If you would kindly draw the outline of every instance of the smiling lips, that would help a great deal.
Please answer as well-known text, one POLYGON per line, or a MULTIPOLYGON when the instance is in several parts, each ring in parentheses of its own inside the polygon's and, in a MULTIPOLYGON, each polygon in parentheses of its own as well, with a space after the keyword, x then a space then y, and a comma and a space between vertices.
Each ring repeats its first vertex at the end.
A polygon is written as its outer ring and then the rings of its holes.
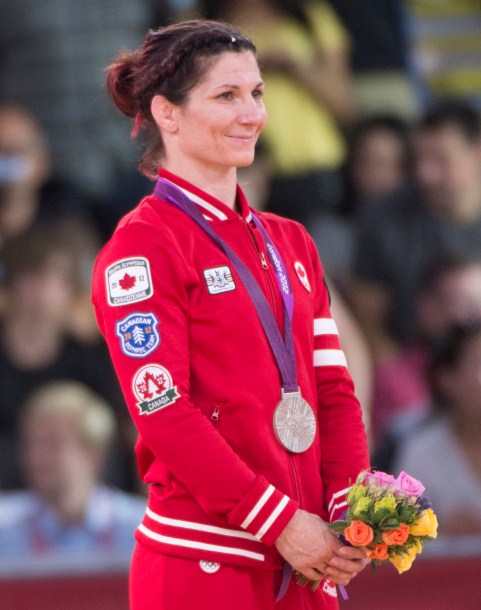
POLYGON ((231 135, 227 136, 228 138, 241 141, 248 142, 255 138, 257 134, 251 134, 247 135, 231 135))

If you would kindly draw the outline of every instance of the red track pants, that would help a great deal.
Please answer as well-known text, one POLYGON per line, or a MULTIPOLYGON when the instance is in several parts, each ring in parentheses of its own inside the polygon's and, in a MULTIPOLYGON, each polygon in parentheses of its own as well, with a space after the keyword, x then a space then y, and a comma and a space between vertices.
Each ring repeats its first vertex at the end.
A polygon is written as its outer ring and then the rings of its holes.
POLYGON ((130 610, 338 610, 337 598, 322 591, 320 586, 316 592, 299 586, 292 580, 285 596, 276 604, 277 594, 281 585, 282 570, 256 569, 214 564, 195 560, 168 556, 156 553, 142 545, 137 544, 133 556, 130 575, 130 610))

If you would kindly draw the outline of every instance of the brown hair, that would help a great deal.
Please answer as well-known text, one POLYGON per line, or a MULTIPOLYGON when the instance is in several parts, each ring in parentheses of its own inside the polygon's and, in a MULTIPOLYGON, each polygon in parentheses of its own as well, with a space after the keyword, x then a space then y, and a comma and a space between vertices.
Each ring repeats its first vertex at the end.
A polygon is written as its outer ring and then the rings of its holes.
POLYGON ((224 52, 239 52, 251 51, 256 57, 256 48, 250 39, 242 35, 237 28, 224 22, 205 20, 191 20, 149 31, 141 47, 134 51, 121 53, 107 69, 107 88, 115 104, 123 114, 134 119, 132 137, 136 137, 142 129, 146 140, 146 149, 141 160, 139 170, 147 176, 155 178, 157 169, 164 152, 164 148, 160 132, 151 114, 151 99, 158 94, 165 96, 172 104, 181 105, 186 101, 189 91, 202 80, 210 65, 209 59, 224 52))

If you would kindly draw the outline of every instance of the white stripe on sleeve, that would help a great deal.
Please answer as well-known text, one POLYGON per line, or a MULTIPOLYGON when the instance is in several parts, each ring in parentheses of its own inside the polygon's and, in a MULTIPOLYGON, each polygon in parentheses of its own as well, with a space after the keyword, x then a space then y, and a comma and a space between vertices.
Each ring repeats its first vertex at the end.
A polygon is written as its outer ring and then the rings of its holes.
POLYGON ((325 335, 338 335, 338 329, 335 320, 331 318, 315 318, 314 321, 314 336, 325 335))
POLYGON ((271 515, 265 522, 259 530, 255 535, 255 537, 261 539, 269 529, 274 522, 288 503, 289 501, 289 497, 285 495, 276 508, 271 514, 271 515))
POLYGON ((328 505, 328 511, 331 511, 331 508, 335 500, 340 497, 346 494, 350 491, 351 487, 347 487, 333 494, 330 501, 328 505))
POLYGON ((249 525, 259 513, 270 497, 274 493, 275 489, 274 485, 270 485, 267 489, 241 525, 242 529, 246 529, 249 525))
POLYGON ((347 362, 343 350, 327 349, 321 349, 319 350, 314 350, 314 366, 342 366, 347 367, 347 362))

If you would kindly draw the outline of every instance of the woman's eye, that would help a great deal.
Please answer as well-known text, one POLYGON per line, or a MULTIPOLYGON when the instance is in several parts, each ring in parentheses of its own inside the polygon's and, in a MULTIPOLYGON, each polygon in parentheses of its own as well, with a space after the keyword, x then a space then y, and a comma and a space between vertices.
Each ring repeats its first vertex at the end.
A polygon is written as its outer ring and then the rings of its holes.
POLYGON ((264 94, 262 90, 254 90, 252 94, 254 98, 258 98, 258 99, 262 98, 264 94))
POLYGON ((223 92, 223 93, 219 95, 219 98, 224 100, 228 100, 232 99, 233 95, 232 92, 223 92))

